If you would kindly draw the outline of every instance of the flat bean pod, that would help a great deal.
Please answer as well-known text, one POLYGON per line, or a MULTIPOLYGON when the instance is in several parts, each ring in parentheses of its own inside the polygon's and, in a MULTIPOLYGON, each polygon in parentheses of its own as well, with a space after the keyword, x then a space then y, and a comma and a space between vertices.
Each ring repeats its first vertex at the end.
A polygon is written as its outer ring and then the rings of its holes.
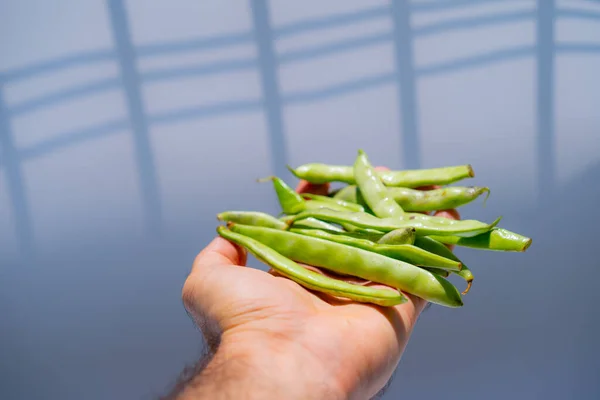
POLYGON ((461 220, 457 221, 452 225, 448 225, 432 221, 410 220, 406 220, 398 218, 378 218, 369 214, 356 212, 355 213, 338 211, 325 209, 307 211, 294 215, 289 221, 292 225, 297 221, 306 218, 311 217, 334 223, 348 223, 358 227, 373 229, 386 232, 401 228, 414 228, 418 236, 429 235, 437 235, 442 236, 451 235, 468 237, 477 235, 488 231, 497 225, 501 219, 500 217, 490 224, 474 220, 461 220))
POLYGON ((353 225, 349 223, 340 223, 340 224, 346 231, 359 234, 380 235, 384 233, 382 232, 374 229, 358 227, 353 225))
POLYGON ((350 211, 365 212, 364 207, 358 204, 345 201, 341 199, 337 199, 325 196, 307 193, 302 193, 301 196, 305 199, 311 200, 315 200, 319 201, 323 203, 331 203, 350 211))
POLYGON ((244 247, 259 259, 264 262, 283 275, 296 282, 302 286, 312 290, 356 301, 372 303, 384 306, 392 306, 407 302, 406 298, 400 291, 352 284, 325 276, 318 273, 302 267, 295 262, 256 240, 238 233, 233 232, 223 226, 218 226, 217 231, 220 236, 240 246, 244 247))
POLYGON ((502 228, 495 228, 491 230, 469 238, 454 236, 432 236, 434 239, 446 244, 450 244, 467 247, 486 250, 499 251, 505 251, 522 252, 526 251, 532 242, 531 238, 518 234, 502 228))
POLYGON ((297 229, 293 228, 289 231, 299 234, 316 237, 351 246, 356 247, 419 266, 435 267, 446 270, 457 271, 461 270, 461 263, 438 255, 409 244, 392 245, 380 244, 374 243, 368 240, 350 237, 342 234, 331 234, 323 230, 309 229, 297 229))
MULTIPOLYGON (((347 236, 360 239, 367 240, 374 242, 377 242, 384 234, 383 232, 371 230, 364 230, 346 231, 342 230, 341 232, 335 232, 324 230, 333 234, 347 236)), ((300 224, 303 219, 294 224, 292 229, 297 228, 303 228, 300 224)), ((411 244, 410 242, 405 244, 411 244)))
POLYGON ((280 206, 283 212, 287 214, 295 214, 307 210, 312 210, 325 208, 340 211, 351 211, 355 210, 356 204, 349 207, 343 206, 328 198, 328 201, 314 200, 306 201, 303 197, 290 187, 281 179, 274 176, 260 179, 259 181, 271 180, 273 184, 280 206))
POLYGON ((468 293, 472 285, 474 278, 473 274, 470 270, 459 258, 455 256, 453 252, 449 249, 442 243, 435 240, 430 237, 418 237, 415 241, 415 245, 423 249, 428 251, 453 260, 460 262, 462 266, 461 270, 455 273, 467 282, 467 287, 462 293, 463 296, 468 293))
POLYGON ((338 204, 334 202, 317 200, 304 201, 301 207, 296 210, 296 213, 306 210, 327 209, 335 210, 340 211, 351 211, 360 212, 353 209, 353 207, 346 207, 342 205, 338 204))
POLYGON ((446 278, 450 275, 450 271, 435 268, 431 267, 423 267, 430 272, 446 278))
MULTIPOLYGON (((305 228, 315 229, 319 229, 324 230, 330 232, 336 232, 345 233, 344 229, 343 229, 336 225, 331 224, 327 222, 313 218, 307 218, 296 222, 294 226, 305 228)), ((293 215, 280 217, 280 220, 285 223, 285 230, 293 218, 293 215)), ((265 225, 253 224, 245 224, 250 225, 264 226, 265 225)))
MULTIPOLYGON (((474 177, 474 173, 471 165, 461 165, 438 168, 412 170, 390 171, 377 171, 386 186, 399 186, 412 188, 431 185, 447 185, 468 178, 474 177)), ((354 177, 353 166, 330 165, 321 163, 308 163, 295 168, 287 167, 297 178, 305 180, 309 182, 318 184, 330 182, 341 182, 349 184, 356 184, 354 177)))
POLYGON ((327 269, 339 273, 358 277, 393 287, 415 295, 433 303, 449 307, 459 307, 463 305, 462 299, 459 292, 449 281, 422 268, 372 252, 319 238, 302 235, 296 233, 268 228, 234 224, 229 228, 235 232, 251 237, 264 244, 284 256, 295 261, 310 265, 327 269))
POLYGON ((415 240, 416 234, 416 229, 412 228, 399 228, 401 229, 396 229, 389 232, 377 239, 377 244, 386 244, 390 245, 399 244, 413 244, 415 240))
POLYGON ((281 209, 286 214, 294 214, 304 210, 305 209, 304 205, 305 201, 297 192, 290 187, 281 179, 275 176, 270 176, 257 180, 260 182, 272 181, 281 209))
POLYGON ((283 221, 278 219, 268 214, 262 212, 248 211, 225 211, 217 214, 217 219, 221 221, 236 223, 247 225, 251 225, 267 227, 277 229, 287 229, 287 224, 283 221))
POLYGON ((403 210, 389 195, 387 188, 383 183, 380 177, 370 163, 367 156, 364 151, 359 150, 354 166, 354 177, 361 194, 370 210, 372 210, 375 216, 382 218, 393 217, 399 217, 403 215, 403 210))
POLYGON ((461 224, 461 220, 456 220, 439 216, 408 212, 404 214, 403 218, 409 220, 415 220, 432 222, 432 223, 444 225, 452 225, 461 224))
MULTIPOLYGON (((476 187, 452 186, 443 188, 430 190, 419 190, 402 187, 389 187, 388 192, 390 197, 401 206, 404 211, 428 211, 445 210, 459 207, 473 201, 486 192, 489 197, 489 188, 485 187, 476 187)), ((350 185, 343 188, 336 193, 332 198, 359 204, 359 199, 357 196, 357 186, 350 185)))

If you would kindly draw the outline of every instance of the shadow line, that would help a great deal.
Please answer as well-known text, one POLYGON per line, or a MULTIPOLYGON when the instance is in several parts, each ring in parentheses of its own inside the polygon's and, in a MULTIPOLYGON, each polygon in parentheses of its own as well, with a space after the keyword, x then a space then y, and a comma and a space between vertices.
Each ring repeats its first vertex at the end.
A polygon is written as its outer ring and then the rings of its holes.
POLYGON ((12 116, 17 116, 25 113, 32 112, 38 109, 53 105, 53 104, 63 102, 85 96, 102 92, 113 89, 117 89, 121 84, 121 80, 117 78, 109 78, 104 80, 86 84, 55 92, 16 104, 8 109, 8 113, 12 116))
POLYGON ((193 51, 211 49, 250 43, 252 42, 252 32, 237 32, 231 34, 207 37, 183 41, 177 41, 153 44, 138 45, 135 49, 137 57, 146 57, 168 55, 168 54, 193 51))
POLYGON ((401 152, 404 169, 419 169, 421 164, 417 109, 418 105, 417 100, 413 47, 413 41, 410 18, 411 18, 409 0, 392 0, 392 15, 394 24, 394 42, 398 85, 398 99, 400 107, 399 113, 402 127, 401 141, 402 145, 401 152))
POLYGON ((547 197, 553 193, 554 189, 555 164, 553 144, 554 140, 553 88, 554 82, 554 27, 555 11, 554 0, 538 0, 537 22, 537 123, 538 181, 538 200, 543 203, 547 197))
POLYGON ((536 46, 530 45, 507 49, 499 50, 479 55, 461 58, 438 64, 430 65, 418 68, 416 71, 417 77, 437 75, 443 73, 451 72, 473 67, 477 67, 496 62, 513 60, 533 55, 536 49, 536 46))
POLYGON ((4 103, 2 89, 0 85, 0 146, 7 182, 8 192, 15 220, 15 231, 21 256, 27 258, 33 256, 34 248, 34 237, 28 199, 26 195, 24 178, 10 128, 10 124, 4 103))
POLYGON ((31 65, 6 72, 0 74, 0 81, 11 82, 16 80, 20 80, 30 78, 36 75, 42 74, 64 69, 75 66, 94 63, 102 61, 114 60, 115 56, 115 52, 112 50, 101 50, 85 52, 63 57, 53 60, 43 62, 31 65))
POLYGON ((555 13, 556 17, 562 18, 577 19, 584 19, 596 21, 600 21, 600 12, 596 12, 587 10, 582 10, 560 9, 556 9, 555 13))
POLYGON ((389 14, 389 7, 378 7, 352 12, 344 13, 297 22, 282 26, 273 28, 273 35, 274 39, 278 39, 284 37, 305 32, 313 32, 318 30, 329 29, 341 26, 357 23, 388 16, 389 14))
POLYGON ((333 43, 320 46, 314 48, 288 51, 280 54, 278 58, 279 62, 282 64, 309 59, 313 59, 324 56, 328 56, 343 52, 349 51, 382 43, 391 42, 392 38, 391 33, 380 33, 360 38, 344 40, 333 43))
POLYGON ((272 31, 270 25, 269 8, 266 0, 251 0, 251 7, 255 38, 257 45, 259 57, 259 69, 262 85, 262 89, 265 101, 266 114, 270 139, 272 169, 274 174, 284 179, 291 175, 286 167, 288 163, 287 149, 284 132, 282 112, 282 104, 279 92, 277 60, 274 52, 272 31))
POLYGON ((554 45, 557 52, 564 53, 591 54, 600 53, 600 44, 575 43, 558 43, 554 45))
POLYGON ((164 124, 215 116, 253 111, 260 111, 264 105, 262 100, 239 100, 241 101, 227 102, 204 106, 193 107, 165 112, 149 116, 149 122, 152 124, 164 124))
POLYGON ((396 73, 390 73, 373 77, 369 77, 358 80, 343 83, 316 90, 302 91, 284 96, 283 100, 286 105, 322 100, 334 97, 341 95, 372 88, 393 82, 396 78, 396 73))
POLYGON ((148 135, 148 127, 142 100, 141 87, 141 81, 136 68, 135 51, 130 36, 127 12, 123 0, 107 0, 107 7, 109 14, 122 76, 122 82, 129 111, 139 177, 144 218, 149 233, 156 236, 162 232, 162 210, 153 156, 148 135))
POLYGON ((479 27, 485 27, 502 24, 525 21, 529 19, 533 19, 537 14, 533 11, 522 11, 503 13, 499 13, 494 15, 473 17, 462 18, 449 21, 438 22, 413 28, 412 31, 413 35, 421 37, 433 35, 450 31, 462 30, 466 30, 479 27))
POLYGON ((500 3, 506 0, 453 0, 451 1, 443 1, 423 3, 415 3, 410 6, 410 10, 414 12, 431 12, 448 10, 464 8, 471 6, 475 6, 488 3, 500 3))
POLYGON ((221 61, 209 64, 174 68, 165 68, 149 70, 140 74, 142 81, 147 82, 161 81, 166 80, 199 76, 221 74, 244 70, 252 69, 257 67, 257 58, 247 58, 243 59, 221 61))
POLYGON ((40 157, 51 153, 60 149, 69 147, 92 140, 102 138, 126 129, 130 128, 128 121, 124 119, 120 119, 85 129, 61 134, 56 137, 26 148, 20 151, 20 158, 25 160, 40 157))

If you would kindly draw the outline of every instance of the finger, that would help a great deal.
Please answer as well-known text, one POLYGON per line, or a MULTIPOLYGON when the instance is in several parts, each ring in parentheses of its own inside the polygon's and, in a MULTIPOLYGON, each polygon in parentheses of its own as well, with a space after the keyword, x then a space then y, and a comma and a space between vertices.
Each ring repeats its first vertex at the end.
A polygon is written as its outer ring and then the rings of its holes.
POLYGON ((403 320, 407 323, 407 327, 412 328, 418 319, 419 315, 421 314, 425 307, 428 303, 427 301, 417 296, 410 293, 402 292, 408 299, 407 302, 397 306, 395 306, 403 317, 403 320))
POLYGON ((459 212, 455 209, 450 209, 448 210, 439 210, 434 213, 435 216, 445 217, 446 218, 454 220, 460 220, 460 216, 459 212))
POLYGON ((218 236, 205 248, 199 253, 194 262, 192 272, 201 272, 202 270, 206 270, 216 265, 237 265, 242 266, 246 264, 247 258, 247 253, 245 249, 230 242, 223 238, 218 236))
POLYGON ((309 193, 317 195, 321 195, 325 196, 328 194, 330 185, 329 183, 320 184, 316 184, 308 182, 302 179, 296 187, 296 192, 301 193, 309 193))
POLYGON ((415 190, 420 190, 425 191, 439 189, 442 187, 438 185, 428 185, 424 186, 416 187, 415 190))

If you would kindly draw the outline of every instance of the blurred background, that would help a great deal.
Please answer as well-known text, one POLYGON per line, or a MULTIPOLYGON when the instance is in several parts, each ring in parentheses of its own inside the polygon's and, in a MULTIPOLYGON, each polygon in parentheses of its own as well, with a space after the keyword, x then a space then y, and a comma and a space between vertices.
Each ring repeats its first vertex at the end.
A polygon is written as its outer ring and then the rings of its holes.
POLYGON ((472 163, 477 177, 463 184, 490 186, 492 194, 486 205, 480 200, 461 209, 462 215, 487 221, 503 215, 502 227, 533 237, 533 246, 523 255, 456 249, 477 277, 463 309, 430 308, 421 318, 385 398, 542 399, 600 399, 600 332, 598 274, 600 263, 595 252, 600 185, 600 2, 596 0, 480 1, 455 0, 237 1, 2 0, 0 12, 0 399, 152 399, 165 393, 186 364, 196 361, 203 341, 181 305, 181 289, 195 255, 215 236, 216 213, 228 209, 279 211, 270 185, 256 183, 256 179, 273 173, 297 184, 284 167, 309 162, 352 164, 358 148, 364 148, 373 163, 400 170, 472 163))

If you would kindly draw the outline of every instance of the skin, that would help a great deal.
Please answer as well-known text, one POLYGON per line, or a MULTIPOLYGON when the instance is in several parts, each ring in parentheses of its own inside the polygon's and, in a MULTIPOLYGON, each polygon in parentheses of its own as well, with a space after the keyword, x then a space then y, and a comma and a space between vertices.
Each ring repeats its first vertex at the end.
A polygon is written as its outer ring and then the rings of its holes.
MULTIPOLYGON (((489 189, 486 187, 476 187, 453 186, 425 191, 401 187, 388 187, 389 196, 406 211, 430 211, 455 208, 472 202, 485 193, 489 196, 489 189)), ((343 188, 332 197, 336 199, 354 203, 358 203, 357 188, 355 185, 350 185, 343 188)))
MULTIPOLYGON (((374 305, 343 302, 309 292, 293 281, 275 274, 246 267, 247 251, 218 236, 198 254, 183 287, 182 296, 186 308, 205 336, 212 356, 207 363, 201 363, 182 384, 176 386, 173 398, 182 399, 210 398, 215 400, 231 398, 258 399, 290 399, 325 398, 334 400, 371 398, 381 391, 391 377, 409 340, 417 320, 426 305, 426 301, 406 293, 408 301, 398 306, 382 308, 374 305)), ((301 181, 296 191, 326 195, 329 189, 328 185, 316 185, 301 181)), ((460 219, 458 211, 437 211, 437 215, 460 219)))

